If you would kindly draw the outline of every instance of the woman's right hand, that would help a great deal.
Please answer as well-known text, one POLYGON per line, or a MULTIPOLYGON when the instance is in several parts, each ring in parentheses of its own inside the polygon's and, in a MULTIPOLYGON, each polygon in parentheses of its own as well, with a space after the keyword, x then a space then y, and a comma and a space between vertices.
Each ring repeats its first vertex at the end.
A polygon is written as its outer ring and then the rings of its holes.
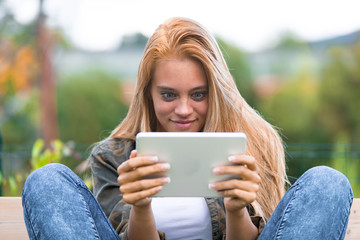
POLYGON ((158 158, 154 156, 145 156, 137 157, 136 150, 133 150, 130 155, 130 159, 122 163, 117 169, 119 176, 117 180, 120 185, 120 191, 123 195, 123 200, 128 203, 138 207, 149 205, 151 202, 151 198, 148 198, 162 190, 163 185, 169 182, 169 177, 151 178, 145 179, 146 176, 154 174, 165 173, 170 167, 168 163, 158 163, 158 158))

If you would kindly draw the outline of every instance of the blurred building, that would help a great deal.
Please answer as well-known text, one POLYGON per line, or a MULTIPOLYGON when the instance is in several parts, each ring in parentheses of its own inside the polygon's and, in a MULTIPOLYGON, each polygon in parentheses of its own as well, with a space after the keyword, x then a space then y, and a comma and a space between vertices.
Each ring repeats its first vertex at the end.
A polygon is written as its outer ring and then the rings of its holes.
MULTIPOLYGON (((352 33, 327 39, 311 42, 301 42, 290 45, 288 44, 280 44, 271 48, 260 51, 247 54, 253 77, 256 90, 260 93, 266 95, 271 94, 279 86, 279 82, 285 80, 286 82, 286 77, 295 74, 300 71, 306 69, 312 72, 318 72, 326 59, 327 50, 333 46, 345 46, 353 44, 359 41, 360 37, 360 30, 352 33)), ((90 69, 101 70, 118 75, 120 79, 125 82, 127 92, 133 88, 132 83, 136 80, 138 68, 144 49, 147 40, 142 34, 133 34, 135 35, 125 37, 122 45, 117 50, 101 52, 92 52, 75 49, 59 50, 55 53, 54 62, 55 68, 58 76, 64 76, 76 73, 81 73, 90 69)))
POLYGON ((122 79, 126 79, 133 80, 136 78, 139 63, 143 54, 143 49, 137 48, 138 49, 125 50, 127 49, 122 50, 103 52, 90 52, 79 50, 62 50, 58 51, 55 57, 54 62, 55 68, 58 75, 67 75, 81 72, 86 71, 90 69, 102 70, 119 75, 122 79))

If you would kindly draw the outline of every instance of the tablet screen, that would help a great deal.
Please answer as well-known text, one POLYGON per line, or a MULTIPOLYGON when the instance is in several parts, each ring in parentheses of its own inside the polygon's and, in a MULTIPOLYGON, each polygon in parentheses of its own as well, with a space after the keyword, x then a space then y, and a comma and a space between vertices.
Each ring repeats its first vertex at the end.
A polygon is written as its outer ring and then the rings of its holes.
MULTIPOLYGON (((213 182, 227 180, 234 177, 230 175, 214 175, 212 172, 213 167, 223 165, 229 165, 228 157, 231 155, 246 153, 246 137, 244 133, 194 132, 140 132, 136 138, 136 147, 138 156, 147 155, 154 155, 158 157, 160 162, 167 162, 171 165, 168 174, 172 182, 163 186, 163 190, 154 196, 161 197, 215 197, 219 196, 216 191, 209 189, 208 185, 213 182)), ((158 176, 149 176, 152 177, 160 177, 158 176)))

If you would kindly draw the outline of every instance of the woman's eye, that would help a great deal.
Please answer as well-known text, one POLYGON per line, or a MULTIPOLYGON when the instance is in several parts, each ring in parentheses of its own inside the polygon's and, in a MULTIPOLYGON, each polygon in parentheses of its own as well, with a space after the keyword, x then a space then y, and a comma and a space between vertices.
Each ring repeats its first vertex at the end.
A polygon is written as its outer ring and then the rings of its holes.
POLYGON ((173 93, 167 92, 163 92, 165 93, 161 93, 161 97, 165 100, 171 100, 175 98, 175 94, 173 93))
POLYGON ((206 97, 207 93, 208 92, 197 92, 192 94, 192 98, 196 101, 198 101, 202 100, 206 97))

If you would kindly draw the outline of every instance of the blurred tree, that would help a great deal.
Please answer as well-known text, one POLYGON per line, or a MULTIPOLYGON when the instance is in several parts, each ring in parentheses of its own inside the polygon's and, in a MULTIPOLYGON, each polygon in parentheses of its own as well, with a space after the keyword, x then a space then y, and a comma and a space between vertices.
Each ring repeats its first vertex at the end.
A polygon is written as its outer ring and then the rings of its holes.
POLYGON ((279 39, 275 45, 268 53, 270 56, 269 67, 272 74, 276 74, 285 77, 291 77, 299 73, 299 69, 303 68, 304 63, 309 64, 313 57, 310 50, 308 43, 304 41, 299 37, 295 34, 289 31, 286 31, 280 34, 279 39))
POLYGON ((36 129, 32 111, 30 114, 29 110, 34 111, 34 98, 36 95, 33 90, 35 85, 35 79, 37 68, 36 54, 33 47, 34 39, 34 24, 32 23, 25 25, 20 24, 15 20, 13 15, 2 0, 0 2, 2 13, 0 16, 0 126, 3 131, 4 142, 17 142, 22 143, 33 140, 36 129))
POLYGON ((135 33, 135 34, 123 36, 121 44, 119 48, 119 49, 126 50, 140 49, 144 49, 146 44, 148 40, 148 37, 147 37, 141 33, 135 33))
POLYGON ((53 69, 52 61, 53 39, 52 35, 46 25, 46 17, 43 10, 44 0, 40 0, 39 11, 37 20, 36 25, 36 43, 37 57, 39 65, 39 69, 38 73, 40 89, 40 109, 42 137, 43 137, 45 146, 51 148, 51 142, 58 139, 58 125, 56 103, 56 98, 55 94, 56 90, 55 83, 55 77, 53 69))
POLYGON ((337 134, 336 144, 334 144, 334 152, 335 152, 333 161, 329 165, 334 168, 345 174, 348 178, 352 186, 353 191, 355 196, 359 196, 360 192, 360 186, 359 182, 360 170, 359 158, 356 159, 356 152, 359 152, 359 149, 354 146, 354 144, 351 144, 349 138, 344 134, 337 134))
POLYGON ((278 125, 287 142, 315 142, 321 140, 322 134, 319 134, 319 129, 316 121, 315 114, 318 108, 317 91, 317 86, 314 75, 305 68, 302 73, 283 83, 272 95, 259 98, 258 107, 259 111, 267 117, 265 118, 277 127, 278 125))
POLYGON ((275 45, 275 49, 299 49, 303 48, 307 49, 309 44, 294 33, 290 31, 284 31, 279 35, 279 39, 276 43, 275 45))
POLYGON ((5 117, 0 120, 4 120, 0 124, 3 134, 4 143, 9 144, 19 144, 30 143, 40 137, 39 130, 38 120, 39 111, 38 98, 38 94, 35 92, 28 97, 30 99, 23 102, 17 100, 17 98, 12 99, 11 104, 9 102, 3 110, 5 117))
POLYGON ((321 103, 319 110, 320 114, 319 117, 322 123, 326 128, 329 134, 328 137, 335 143, 339 137, 345 135, 350 142, 360 142, 360 110, 359 112, 360 94, 360 42, 349 48, 332 47, 328 53, 328 60, 322 71, 321 77, 320 92, 319 92, 321 103))
MULTIPOLYGON (((19 24, 15 19, 9 8, 5 5, 3 0, 1 0, 2 10, 2 14, 0 17, 0 32, 1 36, 0 43, 0 96, 1 106, 0 111, 2 115, 0 119, 0 126, 2 125, 9 129, 4 129, 4 138, 11 141, 21 139, 12 132, 17 123, 20 130, 32 126, 34 130, 36 125, 36 130, 41 132, 47 146, 49 145, 51 140, 57 139, 57 122, 55 96, 55 85, 53 69, 51 61, 52 57, 53 43, 57 46, 70 46, 59 29, 51 30, 46 27, 46 19, 43 9, 44 0, 40 0, 38 17, 27 24, 19 24), (40 101, 40 108, 27 107, 28 104, 32 104, 34 98, 40 101), (27 114, 32 116, 36 113, 41 115, 41 119, 28 117, 27 114), (29 119, 36 120, 38 122, 29 122, 29 119), (25 112, 30 109, 36 112, 25 112), (20 124, 23 120, 27 124, 20 124)), ((30 135, 24 138, 24 141, 39 137, 30 135)), ((33 133, 34 131, 23 131, 25 133, 33 133)))
POLYGON ((97 71, 92 70, 81 74, 69 76, 61 80, 57 90, 57 96, 60 137, 62 141, 72 140, 78 143, 90 144, 101 140, 108 135, 125 116, 127 112, 127 105, 123 104, 121 82, 115 77, 99 70, 97 71))
POLYGON ((250 105, 254 105, 255 98, 253 80, 251 75, 250 64, 248 61, 248 57, 245 52, 242 51, 236 46, 227 42, 221 38, 217 37, 217 41, 223 54, 230 72, 232 75, 240 92, 242 95, 250 105))
MULTIPOLYGON (((2 196, 2 189, 3 175, 2 171, 3 173, 2 166, 2 154, 0 154, 0 196, 2 196)), ((1 127, 0 130, 0 153, 2 153, 2 136, 1 127)))
POLYGON ((317 63, 315 61, 308 44, 291 32, 285 32, 280 35, 279 40, 272 49, 265 51, 261 57, 267 58, 268 70, 267 74, 256 79, 256 93, 257 97, 256 108, 274 125, 280 128, 286 142, 315 142, 324 140, 324 132, 316 116, 318 109, 318 76, 316 70, 317 63))
POLYGON ((18 92, 25 90, 29 90, 33 85, 33 80, 37 65, 34 50, 28 45, 18 46, 14 46, 10 40, 8 41, 3 41, 0 46, 0 66, 1 70, 0 75, 0 98, 4 100, 6 98, 10 97, 14 95, 18 92))
POLYGON ((19 35, 19 32, 22 32, 23 28, 23 26, 16 21, 13 14, 10 10, 8 6, 6 5, 4 0, 0 0, 0 7, 1 11, 0 18, 0 35, 1 37, 0 41, 3 41, 5 37, 6 38, 13 37, 19 35))
POLYGON ((0 0, 0 4, 2 12, 0 16, 0 99, 3 104, 7 100, 5 99, 11 97, 18 92, 31 86, 36 67, 35 53, 32 47, 31 26, 33 25, 26 26, 19 24, 14 18, 13 14, 5 4, 3 0, 0 0))

